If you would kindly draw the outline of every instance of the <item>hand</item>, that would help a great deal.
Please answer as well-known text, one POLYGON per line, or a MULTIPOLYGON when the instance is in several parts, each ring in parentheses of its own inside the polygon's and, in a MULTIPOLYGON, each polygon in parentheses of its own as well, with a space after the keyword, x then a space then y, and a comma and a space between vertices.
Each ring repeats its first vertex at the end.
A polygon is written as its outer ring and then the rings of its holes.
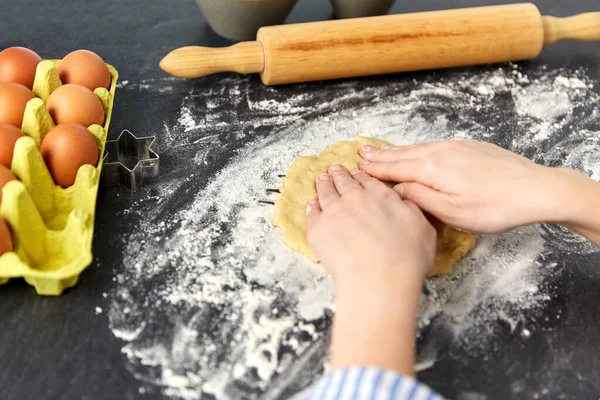
POLYGON ((335 368, 370 365, 386 369, 392 369, 407 375, 414 375, 414 351, 415 323, 422 282, 434 262, 436 243, 436 232, 417 206, 411 202, 403 201, 398 194, 384 184, 358 169, 349 172, 339 165, 333 165, 328 173, 317 178, 316 186, 319 199, 312 199, 307 206, 308 240, 317 255, 336 281, 336 311, 332 335, 331 366, 335 368))
POLYGON ((470 140, 451 140, 451 141, 375 149, 365 146, 360 151, 363 161, 359 167, 378 179, 401 183, 395 187, 404 200, 409 200, 448 224, 465 230, 488 233, 505 231, 519 226, 558 218, 565 207, 558 194, 566 189, 569 179, 554 169, 538 165, 523 157, 492 144, 470 140))
POLYGON ((399 195, 389 187, 360 170, 356 169, 350 173, 340 165, 333 165, 328 173, 317 177, 316 187, 319 198, 311 200, 307 207, 308 241, 316 254, 332 275, 338 286, 375 285, 385 283, 397 276, 411 276, 422 280, 433 264, 436 242, 436 232, 421 211, 414 203, 402 201, 399 195))

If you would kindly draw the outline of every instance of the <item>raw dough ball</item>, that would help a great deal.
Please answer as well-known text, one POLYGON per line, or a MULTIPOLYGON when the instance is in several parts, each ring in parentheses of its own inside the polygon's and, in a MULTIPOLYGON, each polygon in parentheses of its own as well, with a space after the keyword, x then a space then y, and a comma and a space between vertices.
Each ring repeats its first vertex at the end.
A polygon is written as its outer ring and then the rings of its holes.
MULTIPOLYGON (((340 141, 317 155, 301 157, 294 161, 282 181, 280 193, 275 200, 275 204, 273 225, 282 228, 284 242, 292 249, 299 252, 315 263, 319 261, 307 242, 307 223, 305 213, 306 204, 311 198, 316 197, 315 180, 320 174, 325 173, 332 164, 337 163, 342 165, 349 170, 357 168, 361 158, 357 153, 362 145, 370 145, 377 148, 389 143, 376 139, 359 136, 353 141, 340 141)), ((434 266, 429 276, 451 273, 453 264, 461 260, 475 245, 475 238, 471 234, 457 230, 432 217, 428 217, 438 233, 437 251, 434 266)))

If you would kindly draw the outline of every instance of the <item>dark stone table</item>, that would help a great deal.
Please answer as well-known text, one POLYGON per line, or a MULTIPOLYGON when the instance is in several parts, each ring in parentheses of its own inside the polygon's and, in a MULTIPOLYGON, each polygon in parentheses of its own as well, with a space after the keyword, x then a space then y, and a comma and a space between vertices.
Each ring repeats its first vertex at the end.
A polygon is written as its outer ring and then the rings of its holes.
MULTIPOLYGON (((143 217, 136 213, 125 214, 121 212, 156 194, 160 182, 146 183, 133 195, 119 187, 101 188, 98 201, 94 245, 95 262, 82 275, 78 285, 58 298, 37 296, 32 288, 19 279, 0 288, 2 311, 0 318, 0 399, 101 399, 166 398, 161 390, 142 383, 135 378, 127 359, 121 352, 122 342, 112 334, 106 312, 97 314, 96 307, 108 309, 116 277, 122 270, 123 241, 143 217)), ((600 255, 561 251, 553 255, 560 268, 554 279, 555 291, 543 314, 530 323, 540 329, 526 342, 510 334, 500 335, 488 357, 465 354, 461 348, 450 345, 434 366, 420 374, 420 378, 449 397, 466 399, 553 398, 597 399, 600 395, 600 358, 598 350, 600 303, 600 255), (514 395, 514 382, 521 382, 520 394, 514 395)), ((221 47, 230 43, 214 34, 207 26, 193 0, 110 0, 98 1, 65 0, 58 2, 35 0, 0 0, 2 19, 0 23, 0 49, 15 45, 32 48, 45 58, 56 58, 78 48, 88 48, 100 54, 119 70, 121 82, 164 82, 165 75, 157 66, 159 59, 173 48, 193 44, 221 47)), ((124 128, 142 134, 158 134, 159 148, 164 144, 159 127, 174 123, 179 113, 181 96, 192 88, 208 89, 217 77, 196 81, 168 81, 169 91, 133 90, 124 86, 118 89, 110 134, 113 139, 124 128)), ((545 49, 539 59, 521 66, 524 73, 544 63, 549 68, 582 68, 590 78, 600 81, 600 44, 567 42, 545 49)), ((227 158, 246 143, 241 139, 233 142, 212 160, 204 176, 196 177, 186 188, 167 200, 173 211, 184 208, 193 195, 204 187, 209 177, 225 165, 227 158)), ((588 11, 600 11, 597 0, 568 1, 538 0, 537 4, 543 14, 562 16, 588 11)), ((482 5, 493 2, 482 0, 422 1, 398 1, 392 12, 408 12, 482 5)), ((331 8, 327 0, 300 0, 287 22, 311 21, 331 18, 331 8)), ((186 168, 179 168, 181 160, 165 152, 161 162, 162 174, 187 174, 186 168)), ((383 85, 397 76, 364 79, 359 85, 383 85)), ((247 84, 259 93, 263 89, 257 77, 251 77, 247 84)), ((326 90, 330 82, 310 85, 312 90, 326 90)), ((294 88, 283 87, 280 96, 294 95, 294 88)), ((425 79, 428 74, 412 74, 408 78, 425 79)), ((268 137, 269 129, 257 133, 268 137)))

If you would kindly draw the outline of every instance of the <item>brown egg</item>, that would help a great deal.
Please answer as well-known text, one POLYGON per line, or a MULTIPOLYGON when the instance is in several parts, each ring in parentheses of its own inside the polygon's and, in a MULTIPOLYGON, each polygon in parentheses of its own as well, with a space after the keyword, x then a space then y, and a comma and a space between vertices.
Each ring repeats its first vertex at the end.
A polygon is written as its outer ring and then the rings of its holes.
POLYGON ((4 124, 0 124, 0 164, 10 169, 11 167, 13 157, 14 149, 16 142, 19 138, 24 136, 24 133, 19 129, 12 125, 4 124))
POLYGON ((38 54, 31 50, 23 47, 11 47, 0 52, 0 83, 18 83, 23 85, 30 89, 33 88, 37 65, 43 60, 38 54))
POLYGON ((13 241, 10 230, 7 223, 0 217, 0 256, 7 252, 13 251, 13 241))
POLYGON ((2 189, 9 181, 16 180, 15 176, 12 173, 9 169, 2 165, 0 165, 0 204, 2 200, 2 189))
POLYGON ((56 89, 51 93, 46 102, 46 107, 54 121, 57 125, 71 123, 78 123, 88 127, 94 124, 103 125, 105 120, 104 110, 102 104, 96 95, 92 91, 85 87, 77 84, 66 84, 56 89))
POLYGON ((110 73, 106 64, 101 57, 95 53, 88 50, 76 50, 65 56, 58 66, 58 72, 62 83, 67 84, 72 83, 84 86, 93 91, 95 89, 100 87, 109 89, 111 81, 110 73))
POLYGON ((89 132, 85 126, 75 123, 58 125, 47 133, 41 144, 40 151, 43 158, 56 184, 64 188, 71 186, 75 181, 79 169, 83 164, 97 165, 99 157, 99 153, 97 143, 95 137, 89 132))
POLYGON ((35 97, 32 91, 20 84, 14 83, 4 83, 0 85, 0 123, 4 123, 12 125, 18 128, 22 127, 23 116, 27 102, 35 97))

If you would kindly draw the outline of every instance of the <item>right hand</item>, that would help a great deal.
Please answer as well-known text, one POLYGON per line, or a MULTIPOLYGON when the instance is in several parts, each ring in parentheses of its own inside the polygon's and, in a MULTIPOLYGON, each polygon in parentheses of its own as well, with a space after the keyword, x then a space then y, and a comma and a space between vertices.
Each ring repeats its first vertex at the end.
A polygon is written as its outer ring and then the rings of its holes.
POLYGON ((559 199, 572 176, 562 170, 541 166, 521 156, 492 144, 470 140, 450 140, 450 141, 393 147, 385 146, 380 150, 364 146, 359 152, 364 159, 359 167, 375 178, 386 181, 400 182, 395 188, 405 200, 411 201, 448 224, 466 230, 485 233, 502 232, 520 226, 543 221, 560 222, 562 209, 566 208, 559 199))

